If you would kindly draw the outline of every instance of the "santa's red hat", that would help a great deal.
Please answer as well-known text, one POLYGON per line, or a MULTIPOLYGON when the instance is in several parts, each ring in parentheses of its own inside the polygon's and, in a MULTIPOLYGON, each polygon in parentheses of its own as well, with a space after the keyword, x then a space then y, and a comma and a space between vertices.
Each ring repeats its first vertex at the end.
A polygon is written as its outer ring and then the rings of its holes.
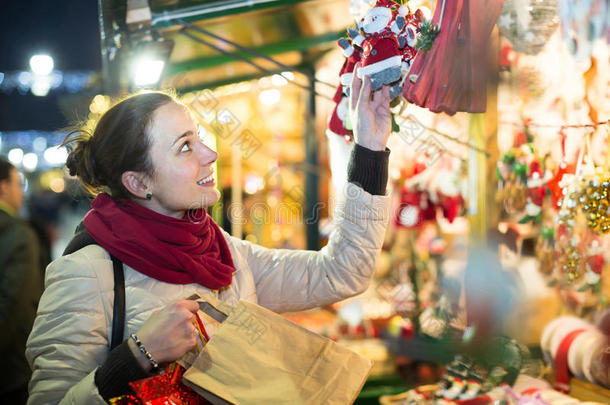
POLYGON ((397 14, 403 16, 403 17, 409 14, 409 9, 407 5, 401 5, 395 1, 389 0, 378 0, 374 7, 384 7, 389 9, 392 11, 392 15, 394 18, 397 14))
MULTIPOLYGON (((368 10, 367 14, 368 16, 370 12, 374 15, 382 15, 389 19, 391 23, 399 13, 400 5, 395 2, 391 0, 378 0, 372 8, 368 10)), ((361 19, 359 26, 366 20, 366 16, 361 19)))
POLYGON ((392 0, 378 0, 375 4, 374 8, 378 7, 382 7, 387 8, 391 10, 393 15, 395 15, 399 12, 399 8, 402 6, 396 2, 392 0))

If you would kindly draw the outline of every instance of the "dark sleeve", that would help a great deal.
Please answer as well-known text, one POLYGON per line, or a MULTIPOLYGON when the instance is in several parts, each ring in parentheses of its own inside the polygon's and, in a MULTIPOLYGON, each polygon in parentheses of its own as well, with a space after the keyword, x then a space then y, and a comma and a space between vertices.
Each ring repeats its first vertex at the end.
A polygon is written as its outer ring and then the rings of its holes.
POLYGON ((390 150, 387 148, 383 151, 373 151, 360 145, 355 144, 350 156, 348 167, 348 182, 356 184, 369 193, 375 195, 385 195, 388 177, 388 167, 390 150))
POLYGON ((31 328, 36 312, 39 297, 42 293, 41 270, 39 266, 39 259, 36 235, 25 225, 15 220, 9 231, 3 233, 0 239, 1 250, 0 255, 0 326, 3 330, 0 339, 0 348, 4 349, 7 345, 11 344, 10 340, 16 338, 14 328, 19 326, 17 322, 11 322, 16 310, 20 315, 21 322, 28 322, 22 327, 31 328), (32 303, 25 299, 26 296, 32 298, 32 303))
POLYGON ((144 370, 138 361, 134 356, 128 345, 128 341, 125 341, 109 352, 108 357, 103 365, 96 371, 94 380, 100 394, 106 401, 112 398, 130 393, 132 391, 127 383, 149 377, 154 375, 144 370))

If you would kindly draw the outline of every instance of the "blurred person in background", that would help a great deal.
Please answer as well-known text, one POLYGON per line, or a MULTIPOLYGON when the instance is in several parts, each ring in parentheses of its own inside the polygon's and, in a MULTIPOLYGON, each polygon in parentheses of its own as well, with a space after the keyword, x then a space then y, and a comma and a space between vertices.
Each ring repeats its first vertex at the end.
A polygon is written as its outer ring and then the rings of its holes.
POLYGON ((39 242, 33 230, 23 221, 17 217, 22 205, 24 193, 21 177, 17 169, 6 159, 0 157, 0 331, 0 355, 3 361, 0 371, 0 404, 25 404, 27 399, 27 384, 32 373, 24 355, 26 341, 34 321, 39 299, 42 293, 42 274, 40 270, 39 242))

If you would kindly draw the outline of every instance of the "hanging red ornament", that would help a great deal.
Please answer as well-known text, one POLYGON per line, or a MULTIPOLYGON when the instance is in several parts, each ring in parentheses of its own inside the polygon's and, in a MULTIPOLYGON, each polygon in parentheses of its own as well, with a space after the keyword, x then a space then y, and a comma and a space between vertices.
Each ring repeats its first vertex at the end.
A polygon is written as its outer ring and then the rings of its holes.
POLYGON ((440 30, 429 52, 419 52, 413 61, 402 95, 410 102, 435 112, 444 112, 452 116, 456 111, 479 112, 486 112, 486 88, 488 72, 486 64, 481 62, 488 60, 487 54, 490 34, 502 7, 502 0, 485 1, 481 0, 442 0, 437 3, 432 24, 439 26, 440 30))

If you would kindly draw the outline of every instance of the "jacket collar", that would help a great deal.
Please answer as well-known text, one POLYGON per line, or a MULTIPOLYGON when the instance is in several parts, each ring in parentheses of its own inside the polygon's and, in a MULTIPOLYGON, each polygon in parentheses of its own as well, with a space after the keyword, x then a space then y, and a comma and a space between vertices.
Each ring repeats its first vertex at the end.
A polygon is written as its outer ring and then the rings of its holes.
POLYGON ((13 207, 2 201, 0 201, 0 209, 12 217, 16 217, 17 216, 17 212, 16 211, 13 207))

